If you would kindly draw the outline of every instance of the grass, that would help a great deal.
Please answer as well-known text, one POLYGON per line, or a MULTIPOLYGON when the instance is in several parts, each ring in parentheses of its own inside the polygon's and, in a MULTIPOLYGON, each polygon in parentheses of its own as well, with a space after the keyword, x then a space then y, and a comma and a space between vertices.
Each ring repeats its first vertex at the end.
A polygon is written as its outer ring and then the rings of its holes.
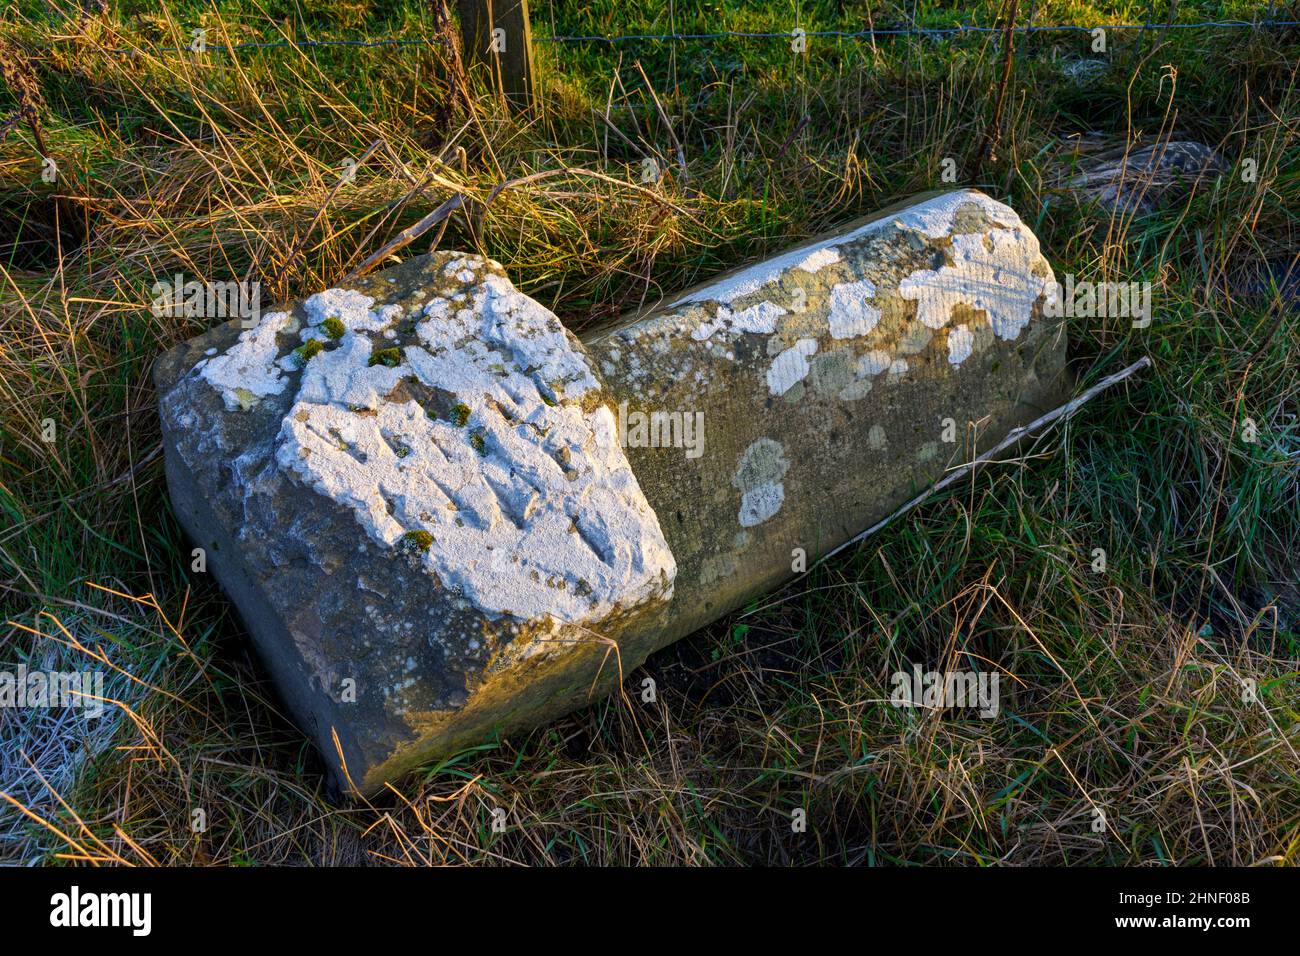
MULTIPOLYGON (((440 863, 1295 864, 1300 858, 1300 586, 1300 336, 1292 313, 1241 293, 1241 274, 1300 251, 1300 162, 1296 30, 1111 33, 1105 71, 1079 85, 1065 65, 1093 57, 1082 34, 1019 38, 996 162, 978 161, 1002 64, 996 36, 812 43, 807 57, 776 41, 537 45, 541 105, 530 119, 510 116, 438 46, 216 50, 224 41, 436 34, 428 7, 412 2, 121 2, 83 16, 67 3, 19 0, 0 31, 12 113, 29 63, 39 137, 22 122, 0 144, 0 615, 4 666, 93 658, 118 706, 96 726, 53 712, 0 710, 0 858, 11 861, 219 864, 440 863), (471 246, 506 264, 514 282, 580 330, 725 268, 942 182, 943 158, 955 160, 959 181, 1008 200, 1037 232, 1058 274, 1153 283, 1157 318, 1147 330, 1118 319, 1072 319, 1071 364, 1083 383, 1148 354, 1156 364, 1008 463, 952 487, 852 552, 655 656, 616 699, 424 768, 375 803, 333 807, 323 799, 319 757, 284 718, 227 600, 200 572, 168 509, 149 366, 158 352, 201 331, 204 321, 153 316, 151 284, 178 273, 201 281, 258 278, 267 302, 327 288, 456 192, 474 199, 400 254, 471 246), (1099 216, 1062 188, 1078 133, 1116 144, 1188 137, 1218 148, 1229 171, 1144 217, 1099 216), (890 674, 921 669, 998 668, 1004 707, 995 721, 890 707, 890 674), (175 53, 197 24, 207 30, 207 54, 175 53), (59 182, 42 183, 40 152, 57 159, 59 182), (660 689, 653 706, 639 699, 645 675, 660 689)), ((688 14, 661 0, 635 4, 535 2, 538 35, 859 28, 867 16, 832 4, 718 3, 688 14)), ((1164 22, 1143 3, 1039 2, 1034 23, 1164 22)), ((871 5, 874 25, 995 23, 992 3, 957 13, 923 3, 871 5)), ((1178 22, 1262 15, 1262 4, 1179 3, 1178 22)))

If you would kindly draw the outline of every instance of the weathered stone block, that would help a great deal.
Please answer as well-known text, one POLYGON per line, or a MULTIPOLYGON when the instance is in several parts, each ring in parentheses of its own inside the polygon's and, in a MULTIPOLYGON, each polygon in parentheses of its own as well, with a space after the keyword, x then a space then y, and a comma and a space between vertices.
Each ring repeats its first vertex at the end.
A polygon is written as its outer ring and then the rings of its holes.
POLYGON ((367 793, 422 761, 559 715, 608 690, 652 652, 793 576, 792 551, 803 548, 810 562, 893 510, 960 456, 966 422, 977 422, 983 449, 1065 397, 1063 336, 1041 309, 1053 276, 1033 234, 1010 209, 975 191, 959 191, 901 205, 672 298, 668 304, 577 341, 544 307, 515 290, 498 264, 460 253, 417 257, 345 289, 326 290, 243 329, 235 320, 163 355, 155 369, 174 510, 238 608, 293 713, 343 782, 339 751, 357 788, 367 793), (943 442, 943 419, 956 423, 957 443, 943 442))

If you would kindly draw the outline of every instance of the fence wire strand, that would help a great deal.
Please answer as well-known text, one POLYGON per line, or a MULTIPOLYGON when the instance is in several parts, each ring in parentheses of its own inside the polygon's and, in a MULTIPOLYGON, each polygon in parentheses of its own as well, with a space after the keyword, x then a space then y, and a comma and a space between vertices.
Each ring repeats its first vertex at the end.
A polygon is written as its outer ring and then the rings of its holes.
MULTIPOLYGON (((1005 27, 993 26, 960 25, 952 27, 872 28, 850 31, 828 30, 793 32, 722 31, 705 33, 627 34, 613 36, 589 35, 533 36, 534 42, 566 44, 577 43, 602 43, 610 45, 632 42, 691 42, 732 39, 790 40, 798 36, 811 39, 858 40, 893 37, 944 37, 1006 33, 1005 27)), ((1300 27, 1300 20, 1216 20, 1190 23, 1126 23, 1089 26, 1070 24, 1014 26, 1013 32, 1023 35, 1057 32, 1130 31, 1157 31, 1208 29, 1244 29, 1257 30, 1300 27)), ((210 51, 231 51, 262 49, 344 47, 398 47, 423 46, 446 43, 443 37, 401 38, 252 41, 229 44, 215 43, 205 48, 210 51)), ((104 48, 102 52, 126 55, 143 53, 140 48, 104 48)), ((191 52, 191 46, 153 48, 152 52, 191 52)))

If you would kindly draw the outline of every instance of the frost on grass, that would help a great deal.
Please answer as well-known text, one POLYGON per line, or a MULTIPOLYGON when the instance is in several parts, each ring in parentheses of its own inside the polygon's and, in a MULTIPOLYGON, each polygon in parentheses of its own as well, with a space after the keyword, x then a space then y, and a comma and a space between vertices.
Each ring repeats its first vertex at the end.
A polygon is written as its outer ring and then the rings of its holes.
MULTIPOLYGON (((6 706, 0 710, 0 791, 7 794, 33 813, 46 820, 58 819, 61 799, 75 800, 78 786, 87 775, 96 772, 95 761, 110 751, 124 722, 123 711, 137 705, 143 691, 118 662, 118 648, 139 646, 134 620, 114 615, 113 626, 97 618, 63 617, 51 630, 55 636, 30 632, 7 654, 0 656, 0 672, 14 678, 24 666, 28 673, 71 673, 88 677, 98 671, 103 675, 103 700, 95 702, 98 706, 6 706), (109 639, 95 642, 95 653, 104 654, 114 667, 93 657, 86 649, 63 636, 89 632, 109 639)), ((6 803, 0 806, 0 861, 7 865, 49 862, 51 853, 68 847, 44 827, 6 803)))
MULTIPOLYGON (((442 584, 488 614, 570 622, 595 621, 614 611, 671 594, 676 563, 621 448, 613 413, 595 399, 600 388, 584 354, 573 344, 555 317, 474 256, 453 259, 443 269, 444 286, 465 285, 461 292, 435 295, 410 317, 353 290, 330 289, 306 300, 303 341, 329 341, 306 359, 291 407, 280 424, 275 461, 284 472, 351 511, 368 538, 417 559, 442 584)), ((272 332, 260 339, 254 378, 274 364, 272 332)))

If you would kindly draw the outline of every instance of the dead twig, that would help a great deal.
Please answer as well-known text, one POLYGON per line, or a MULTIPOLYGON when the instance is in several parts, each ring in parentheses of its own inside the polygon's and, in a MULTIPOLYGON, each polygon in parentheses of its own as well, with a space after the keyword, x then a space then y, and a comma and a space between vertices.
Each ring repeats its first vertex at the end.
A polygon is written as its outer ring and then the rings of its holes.
POLYGON ((981 164, 996 161, 996 151, 1001 139, 1002 116, 1005 97, 1011 74, 1015 43, 1015 24, 1018 12, 1018 0, 1009 0, 1010 9, 1004 23, 1004 49, 1003 70, 997 93, 993 115, 989 124, 985 129, 978 156, 981 164))
POLYGON ((412 242, 433 226, 446 219, 453 212, 463 207, 467 198, 465 194, 459 193, 447 200, 426 216, 400 233, 364 261, 344 278, 345 283, 364 275, 389 255, 412 242))

